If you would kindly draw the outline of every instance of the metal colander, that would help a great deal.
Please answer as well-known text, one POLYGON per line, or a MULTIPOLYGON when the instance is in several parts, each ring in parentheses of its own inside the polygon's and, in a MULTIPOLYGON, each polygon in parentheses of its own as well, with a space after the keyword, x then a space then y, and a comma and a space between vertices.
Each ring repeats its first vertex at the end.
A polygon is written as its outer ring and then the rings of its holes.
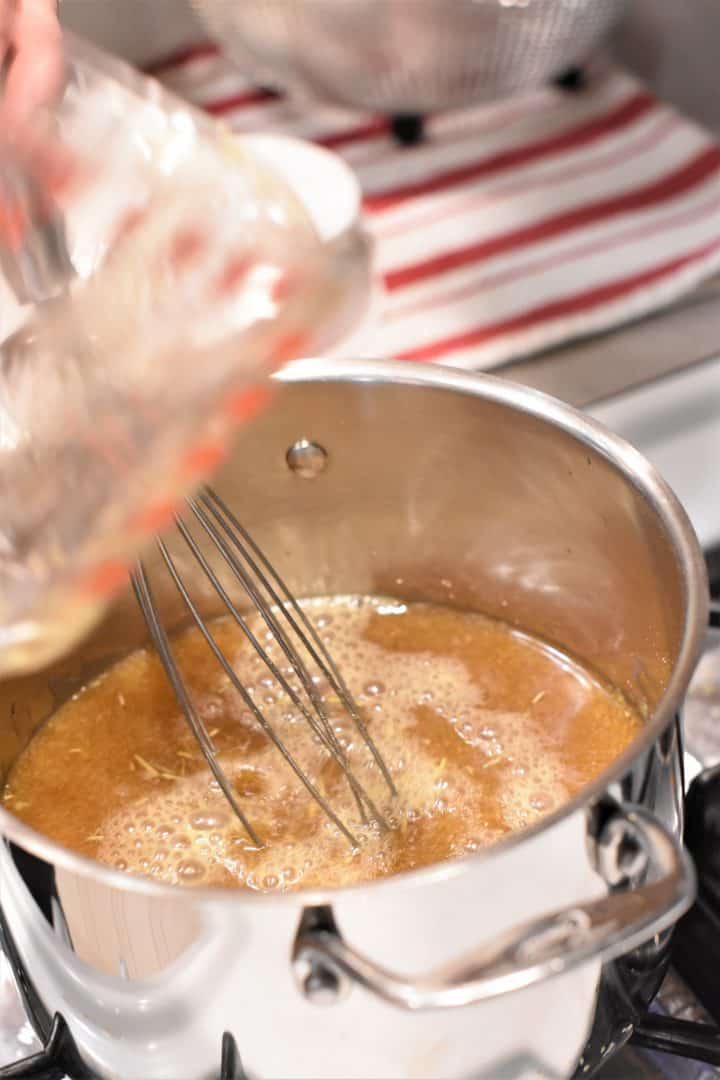
POLYGON ((385 113, 420 113, 461 106, 533 88, 583 61, 618 19, 626 0, 192 0, 213 35, 249 74, 266 84, 302 91, 322 100, 385 113))

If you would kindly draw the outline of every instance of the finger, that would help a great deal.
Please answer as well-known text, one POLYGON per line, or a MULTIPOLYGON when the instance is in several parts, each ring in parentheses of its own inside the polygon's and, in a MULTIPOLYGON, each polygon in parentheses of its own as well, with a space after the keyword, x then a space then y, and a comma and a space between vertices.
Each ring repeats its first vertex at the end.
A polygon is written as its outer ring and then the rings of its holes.
POLYGON ((0 60, 4 56, 9 47, 13 29, 16 7, 15 0, 0 0, 0 60))
POLYGON ((54 0, 22 0, 15 11, 10 42, 13 53, 7 76, 2 107, 3 121, 8 122, 21 119, 36 108, 51 101, 59 92, 62 86, 64 71, 62 52, 62 40, 54 0))

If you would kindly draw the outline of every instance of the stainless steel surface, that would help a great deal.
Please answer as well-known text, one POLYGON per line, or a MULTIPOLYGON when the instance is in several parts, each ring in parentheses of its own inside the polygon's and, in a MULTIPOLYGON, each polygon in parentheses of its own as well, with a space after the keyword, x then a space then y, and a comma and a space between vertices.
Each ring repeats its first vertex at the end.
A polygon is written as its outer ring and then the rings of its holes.
MULTIPOLYGON (((449 970, 549 913, 606 900, 611 891, 597 847, 608 812, 638 804, 678 840, 681 835, 681 754, 674 714, 692 672, 704 629, 707 593, 702 558, 684 515, 663 482, 639 455, 592 422, 558 403, 505 381, 404 364, 332 362, 297 364, 282 377, 275 406, 242 431, 235 456, 217 482, 228 504, 242 506, 243 518, 296 595, 371 591, 466 605, 507 619, 563 647, 623 688, 647 715, 645 729, 628 751, 587 790, 539 826, 467 859, 349 890, 267 896, 174 888, 107 869, 64 851, 0 810, 2 833, 55 874, 54 915, 49 923, 6 845, 0 845, 2 908, 19 960, 30 974, 46 1012, 63 1011, 85 1057, 104 1076, 133 1080, 199 1080, 213 1070, 222 1031, 235 1032, 248 1073, 264 1077, 482 1077, 569 1076, 585 1046, 584 1063, 594 1066, 627 1038, 633 1021, 615 986, 631 986, 635 1001, 650 1001, 662 977, 667 956, 668 932, 603 967, 601 948, 586 962, 540 982, 467 1008, 414 1013, 385 1003, 356 983, 329 1012, 298 993, 290 958, 299 928, 328 909, 343 941, 373 964, 411 981, 429 971, 449 970), (329 466, 309 483, 287 467, 286 450, 301 440, 321 445, 329 466)), ((67 660, 37 677, 5 683, 0 694, 0 775, 8 768, 49 713, 97 671, 148 637, 132 596, 125 598, 98 632, 67 660)), ((184 621, 183 606, 171 581, 154 596, 169 632, 184 621)), ((217 610, 217 597, 205 588, 202 614, 217 610)), ((177 536, 167 546, 180 558, 177 536)))
POLYGON ((591 415, 636 446, 657 468, 682 501, 704 550, 709 551, 720 545, 720 471, 714 466, 720 438, 720 357, 692 365, 673 375, 648 381, 637 389, 606 399, 590 408, 591 415))
POLYGON ((287 450, 286 458, 289 468, 305 479, 312 479, 319 475, 326 467, 328 463, 328 457, 324 448, 305 439, 300 439, 287 450))
POLYGON ((618 887, 637 886, 629 892, 621 891, 544 916, 530 924, 515 929, 506 939, 497 941, 477 954, 464 955, 458 968, 407 978, 383 968, 345 943, 335 931, 310 930, 298 935, 292 961, 302 972, 300 983, 304 992, 313 994, 317 985, 336 986, 339 996, 344 976, 390 1004, 406 1010, 448 1009, 475 1004, 546 980, 599 956, 606 962, 624 954, 671 927, 691 905, 695 890, 694 868, 678 839, 645 810, 626 808, 608 821, 596 839, 598 855, 613 848, 605 879, 618 887), (642 869, 629 874, 626 860, 641 855, 642 869))
MULTIPOLYGON (((316 629, 278 573, 222 499, 211 489, 206 489, 196 498, 189 499, 190 523, 200 530, 199 540, 185 521, 177 519, 177 528, 195 564, 245 638, 266 667, 273 691, 305 722, 342 771, 354 797, 362 820, 374 821, 382 829, 388 828, 386 819, 359 780, 335 732, 329 713, 331 695, 353 724, 358 736, 358 747, 363 746, 380 773, 391 796, 398 795, 392 777, 368 729, 360 709, 316 629), (202 548, 209 544, 212 554, 228 567, 234 585, 242 590, 244 604, 260 615, 265 628, 286 659, 298 685, 288 679, 247 622, 202 548), (315 677, 322 677, 329 689, 326 699, 317 689, 315 677)), ((149 577, 142 562, 133 577, 133 586, 151 638, 187 722, 222 793, 253 843, 262 848, 264 841, 248 819, 219 760, 213 741, 184 681, 155 602, 149 577)), ((183 574, 164 541, 158 540, 159 554, 196 627, 206 641, 217 662, 259 726, 330 821, 355 849, 359 842, 310 777, 292 750, 292 744, 278 734, 238 675, 203 616, 183 574)), ((285 458, 292 467, 291 448, 285 458)))
POLYGON ((499 373, 510 379, 558 397, 580 409, 716 357, 720 351, 720 276, 709 280, 671 306, 646 318, 591 338, 579 340, 535 357, 508 364, 499 373))
POLYGON ((59 5, 60 20, 64 28, 87 38, 99 46, 124 58, 137 65, 147 65, 163 57, 203 40, 206 32, 201 22, 193 13, 187 0, 153 0, 150 4, 145 0, 105 0, 101 3, 94 3, 87 0, 63 0, 59 5))
POLYGON ((720 33, 720 8, 715 0, 693 0, 691 4, 679 3, 675 0, 635 0, 627 6, 626 15, 614 36, 613 49, 618 60, 648 82, 653 91, 711 129, 720 131, 720 99, 718 95, 718 80, 716 44, 720 33))
POLYGON ((536 87, 576 63, 582 62, 616 22, 624 7, 624 0, 576 0, 571 4, 537 0, 530 4, 495 0, 386 0, 382 3, 346 0, 341 5, 332 0, 192 0, 193 7, 205 20, 209 29, 245 70, 255 73, 258 79, 306 92, 316 97, 356 107, 395 113, 412 113, 457 107, 536 87))

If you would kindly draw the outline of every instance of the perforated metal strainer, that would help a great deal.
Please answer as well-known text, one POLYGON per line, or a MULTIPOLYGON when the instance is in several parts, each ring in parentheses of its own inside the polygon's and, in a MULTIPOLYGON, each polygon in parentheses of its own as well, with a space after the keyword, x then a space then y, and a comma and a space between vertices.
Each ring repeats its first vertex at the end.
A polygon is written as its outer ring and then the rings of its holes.
POLYGON ((625 0, 191 0, 213 34, 248 73, 269 84, 306 92, 317 98, 388 113, 425 112, 461 106, 531 89, 583 61, 619 18, 625 0))

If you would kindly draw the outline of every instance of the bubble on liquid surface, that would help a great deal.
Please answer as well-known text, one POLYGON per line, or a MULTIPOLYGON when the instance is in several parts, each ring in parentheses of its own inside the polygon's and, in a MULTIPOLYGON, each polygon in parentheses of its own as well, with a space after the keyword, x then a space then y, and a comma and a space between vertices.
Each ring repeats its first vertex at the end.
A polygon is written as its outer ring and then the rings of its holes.
POLYGON ((189 821, 193 829, 198 830, 209 830, 228 825, 229 819, 227 814, 221 811, 215 812, 204 811, 194 814, 189 821))
POLYGON ((216 720, 220 718, 223 712, 223 703, 218 697, 206 697, 200 705, 199 710, 202 717, 206 722, 210 720, 216 720))
MULTIPOLYGON (((327 708, 333 731, 350 756, 354 769, 393 824, 391 836, 361 822, 350 789, 323 744, 280 691, 261 663, 238 640, 228 651, 268 717, 332 802, 363 841, 355 852, 318 810, 273 746, 261 742, 247 749, 247 732, 258 733, 257 722, 241 701, 215 693, 222 675, 204 696, 204 718, 220 707, 222 760, 245 811, 266 845, 254 847, 227 806, 216 782, 201 768, 175 782, 153 778, 144 803, 120 808, 100 857, 165 880, 190 885, 226 882, 229 877, 254 890, 276 891, 329 880, 338 884, 392 870, 395 860, 428 842, 436 844, 438 856, 476 850, 512 829, 528 825, 564 799, 567 791, 561 763, 547 746, 542 729, 534 727, 529 704, 536 691, 522 695, 524 712, 500 711, 484 684, 474 682, 462 662, 455 657, 385 649, 364 635, 376 610, 379 622, 413 616, 414 609, 387 602, 333 600, 307 603, 306 612, 323 628, 329 648, 398 783, 400 798, 390 804, 380 774, 348 714, 317 673, 314 687, 329 698, 327 708)), ((172 760, 158 753, 157 743, 141 755, 153 763, 172 760)), ((203 765, 193 742, 182 741, 184 750, 189 746, 203 765)), ((261 638, 264 624, 252 623, 261 638)))
POLYGON ((384 693, 386 689, 384 683, 378 680, 374 680, 365 684, 363 691, 366 695, 373 696, 377 696, 384 693))
POLYGON ((180 880, 187 883, 194 883, 204 879, 206 872, 206 868, 200 861, 191 859, 186 859, 178 863, 177 868, 177 874, 180 880))

